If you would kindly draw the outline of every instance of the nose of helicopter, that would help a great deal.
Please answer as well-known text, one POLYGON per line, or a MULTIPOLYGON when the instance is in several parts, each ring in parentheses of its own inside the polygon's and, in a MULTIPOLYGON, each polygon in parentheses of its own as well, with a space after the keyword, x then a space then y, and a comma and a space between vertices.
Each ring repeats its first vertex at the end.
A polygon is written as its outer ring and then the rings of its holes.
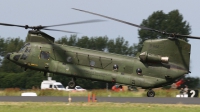
POLYGON ((7 59, 9 60, 18 61, 21 55, 20 54, 12 53, 8 53, 6 56, 7 59))
POLYGON ((8 53, 6 56, 7 59, 10 60, 10 57, 11 53, 8 53))

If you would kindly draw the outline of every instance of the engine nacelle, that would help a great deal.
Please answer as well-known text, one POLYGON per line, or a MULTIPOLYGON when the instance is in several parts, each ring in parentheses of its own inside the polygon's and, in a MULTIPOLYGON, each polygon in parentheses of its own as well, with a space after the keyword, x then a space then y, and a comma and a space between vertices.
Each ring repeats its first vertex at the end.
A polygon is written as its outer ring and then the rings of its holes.
POLYGON ((150 62, 163 63, 168 63, 169 59, 169 57, 163 57, 159 55, 151 54, 147 52, 144 52, 140 54, 139 57, 141 61, 146 62, 150 62))

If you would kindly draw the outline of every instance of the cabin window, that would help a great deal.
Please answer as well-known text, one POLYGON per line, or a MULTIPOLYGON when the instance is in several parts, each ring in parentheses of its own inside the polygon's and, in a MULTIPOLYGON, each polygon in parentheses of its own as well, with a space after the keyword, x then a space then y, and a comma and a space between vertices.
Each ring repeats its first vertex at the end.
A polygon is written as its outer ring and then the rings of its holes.
POLYGON ((137 67, 136 72, 138 75, 142 75, 142 69, 140 68, 138 68, 137 67))
POLYGON ((23 54, 20 59, 22 59, 26 60, 27 57, 29 57, 25 54, 23 54))
POLYGON ((119 68, 117 64, 114 64, 113 66, 113 70, 118 70, 119 68))
POLYGON ((12 58, 16 61, 18 61, 21 55, 16 55, 12 58))
POLYGON ((90 61, 90 66, 93 66, 91 67, 95 66, 95 61, 90 60, 92 61, 90 61))
POLYGON ((50 53, 45 51, 41 51, 40 55, 40 59, 44 59, 48 60, 50 57, 50 53))
POLYGON ((68 63, 72 62, 72 57, 67 57, 67 62, 70 62, 68 63))

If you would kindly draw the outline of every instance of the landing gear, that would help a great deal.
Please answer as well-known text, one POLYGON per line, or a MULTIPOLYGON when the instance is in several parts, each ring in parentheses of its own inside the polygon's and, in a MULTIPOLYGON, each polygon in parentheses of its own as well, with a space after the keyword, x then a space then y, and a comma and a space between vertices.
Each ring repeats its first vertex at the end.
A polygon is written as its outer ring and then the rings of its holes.
POLYGON ((155 92, 154 91, 150 89, 147 93, 147 97, 154 97, 155 96, 155 92))
POLYGON ((74 78, 73 77, 71 81, 69 81, 68 86, 70 89, 74 89, 76 85, 76 81, 75 83, 76 79, 74 78))
POLYGON ((44 77, 48 76, 47 75, 47 72, 44 72, 44 77))
POLYGON ((43 76, 44 74, 44 77, 48 76, 46 77, 50 77, 50 73, 46 72, 44 72, 43 76))
POLYGON ((27 68, 24 68, 24 71, 27 71, 27 68))

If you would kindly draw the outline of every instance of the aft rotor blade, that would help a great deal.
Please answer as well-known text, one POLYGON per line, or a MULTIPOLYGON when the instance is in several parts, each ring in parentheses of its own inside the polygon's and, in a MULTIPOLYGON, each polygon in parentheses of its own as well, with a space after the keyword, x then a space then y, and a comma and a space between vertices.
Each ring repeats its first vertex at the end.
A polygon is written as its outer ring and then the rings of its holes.
POLYGON ((43 28, 52 27, 59 26, 70 25, 81 24, 88 23, 101 22, 106 20, 102 20, 96 19, 94 20, 90 20, 77 22, 68 23, 64 24, 52 25, 46 26, 42 26, 43 28))
POLYGON ((177 35, 175 36, 188 38, 195 39, 200 39, 200 37, 193 36, 185 35, 177 35))
POLYGON ((74 8, 72 8, 72 9, 84 12, 88 13, 99 16, 113 20, 127 24, 133 26, 146 30, 150 30, 152 31, 154 30, 143 26, 141 26, 128 22, 121 20, 110 17, 99 14, 87 11, 74 8))
POLYGON ((95 13, 83 10, 74 8, 72 8, 72 9, 87 13, 99 16, 109 19, 123 23, 133 26, 137 27, 142 29, 151 31, 163 34, 163 35, 167 35, 175 37, 182 37, 194 39, 200 39, 200 37, 196 37, 187 35, 182 35, 171 33, 166 32, 154 29, 153 29, 146 27, 137 25, 132 23, 117 19, 110 17, 95 13))
POLYGON ((52 29, 48 29, 44 28, 46 29, 41 29, 43 30, 56 31, 58 31, 68 33, 79 33, 77 32, 68 31, 62 30, 52 29))

